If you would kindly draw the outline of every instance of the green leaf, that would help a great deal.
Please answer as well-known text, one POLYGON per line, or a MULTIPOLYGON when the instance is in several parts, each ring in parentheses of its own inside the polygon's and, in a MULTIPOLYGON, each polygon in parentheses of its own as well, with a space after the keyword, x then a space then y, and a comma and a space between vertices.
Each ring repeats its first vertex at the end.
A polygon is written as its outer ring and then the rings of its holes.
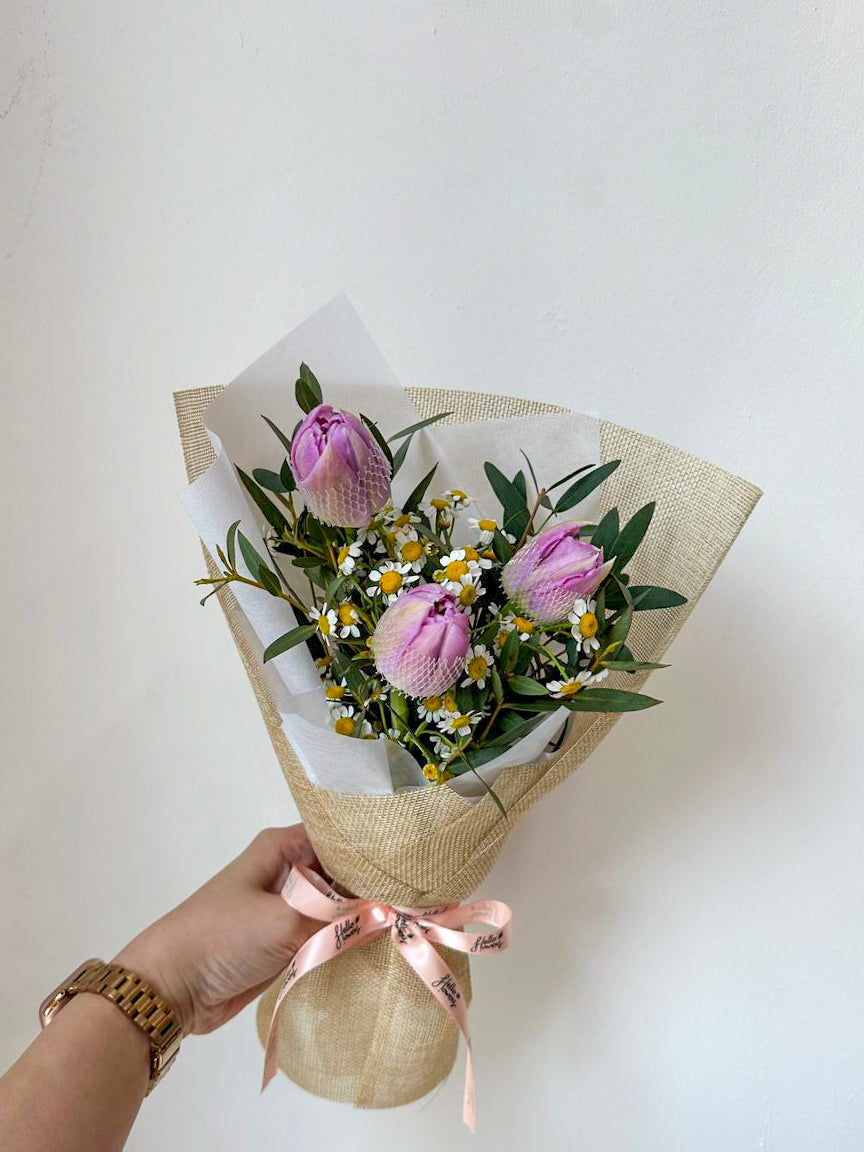
POLYGON ((298 379, 295 384, 295 396, 298 404, 305 413, 310 413, 319 403, 316 399, 314 393, 302 379, 298 379))
POLYGON ((652 501, 645 505, 634 514, 621 530, 607 557, 616 557, 616 569, 620 571, 629 561, 635 553, 644 538, 654 513, 656 503, 652 501))
POLYGON ((228 561, 221 547, 217 543, 216 547, 217 555, 223 567, 226 571, 229 567, 228 561))
POLYGON ((613 671, 626 671, 631 672, 635 671, 661 669, 668 667, 669 665, 661 663, 649 662, 643 662, 635 660, 619 660, 614 659, 603 661, 603 667, 613 671))
POLYGON ((236 566, 236 536, 240 521, 236 520, 229 528, 226 537, 226 550, 230 569, 235 570, 236 566))
POLYGON ((315 405, 323 403, 323 397, 321 388, 317 379, 309 367, 305 363, 301 363, 299 370, 299 377, 309 390, 315 399, 315 405))
POLYGON ((282 512, 270 499, 253 479, 237 466, 236 469, 246 489, 268 522, 278 533, 282 534, 288 532, 288 523, 282 512))
POLYGON ((265 650, 263 654, 263 662, 267 662, 276 656, 311 638, 315 631, 315 624, 300 626, 289 631, 272 642, 265 650))
POLYGON ((490 670, 490 678, 492 689, 496 702, 501 703, 503 700, 503 687, 501 679, 497 669, 493 666, 490 670))
POLYGON ((687 598, 672 590, 657 586, 633 586, 630 590, 632 596, 634 610, 639 611, 675 607, 682 605, 687 602, 687 598))
POLYGON ((501 652, 499 660, 501 668, 505 675, 511 670, 516 661, 520 642, 518 633, 514 628, 508 635, 501 652))
POLYGON ((515 693, 522 695, 530 695, 534 696, 541 695, 545 696, 547 692, 546 688, 535 680, 526 676, 514 675, 508 678, 508 683, 515 693))
MULTIPOLYGON (((551 712, 564 705, 564 700, 551 697, 544 698, 535 697, 530 700, 524 700, 514 701, 512 705, 521 713, 534 713, 551 712)), ((513 719, 516 713, 501 713, 511 719, 507 730, 515 726, 513 719)), ((521 723, 521 718, 517 718, 516 723, 521 723)))
POLYGON ((597 548, 603 550, 605 557, 609 548, 613 545, 619 534, 619 516, 617 508, 612 508, 601 519, 591 536, 591 543, 597 548))
POLYGON ((259 566, 257 576, 258 580, 271 595, 278 596, 281 590, 281 586, 278 579, 264 564, 259 566))
POLYGON ((266 563, 242 532, 238 531, 237 538, 243 558, 251 578, 256 579, 259 568, 266 563))
POLYGON ((582 474, 591 468, 592 464, 586 464, 569 473, 564 477, 556 481, 546 489, 549 493, 564 484, 575 477, 582 474))
POLYGON ((661 703, 659 700, 643 694, 620 690, 588 687, 582 690, 566 702, 566 707, 573 711, 594 712, 625 712, 646 709, 661 703))
POLYGON ((418 508, 432 480, 437 469, 437 463, 423 478, 409 495, 403 505, 403 512, 413 512, 418 508))
POLYGON ((513 515, 527 510, 525 498, 514 484, 506 478, 496 466, 487 461, 484 465, 484 470, 490 484, 504 511, 504 521, 508 521, 513 515))
POLYGON ((422 420, 403 429, 391 435, 388 439, 390 443, 407 436, 411 436, 416 432, 425 427, 429 426, 446 418, 454 413, 447 411, 422 420))
POLYGON ((291 441, 278 427, 271 419, 262 414, 262 417, 280 441, 290 456, 291 448, 291 441))
POLYGON ((526 479, 523 471, 519 470, 515 475, 512 482, 514 488, 516 488, 520 495, 523 503, 527 504, 527 488, 526 479))
POLYGON ((630 629, 632 621, 633 611, 632 607, 628 605, 621 613, 614 622, 604 638, 605 643, 623 643, 626 639, 630 629))
POLYGON ((497 527, 494 532, 492 543, 492 549, 497 559, 503 564, 507 562, 513 555, 513 550, 512 546, 497 527))
POLYGON ((560 513, 568 510, 581 502, 609 476, 620 466, 621 460, 613 460, 595 469, 579 479, 564 492, 555 505, 555 512, 560 513))
POLYGON ((287 491, 280 474, 264 468, 255 468, 252 474, 256 482, 262 487, 277 494, 281 494, 287 491))
POLYGON ((393 455, 392 468, 392 476, 395 477, 404 462, 405 458, 412 442, 413 436, 409 435, 403 442, 393 455))
POLYGON ((360 413, 360 417, 369 429, 385 456, 392 468, 393 464, 393 454, 388 444, 376 423, 362 413, 360 413))
POLYGON ((490 741, 484 743, 483 748, 495 747, 499 749, 510 746, 533 730, 543 718, 539 713, 518 723, 499 736, 490 741))
POLYGON ((293 492, 296 488, 296 481, 291 468, 289 459, 286 458, 281 467, 279 474, 285 492, 293 492))

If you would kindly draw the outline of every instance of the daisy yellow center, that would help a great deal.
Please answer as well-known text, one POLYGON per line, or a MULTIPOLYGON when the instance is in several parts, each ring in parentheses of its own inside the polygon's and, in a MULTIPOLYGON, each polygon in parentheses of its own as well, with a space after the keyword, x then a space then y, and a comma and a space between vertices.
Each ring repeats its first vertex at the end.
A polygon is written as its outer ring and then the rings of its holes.
POLYGON ((469 546, 465 548, 465 555, 467 560, 476 561, 479 559, 479 555, 478 551, 474 548, 469 546))
POLYGON ((394 522, 394 525, 398 528, 406 527, 410 522, 410 514, 406 513, 402 513, 394 522))
POLYGON ((461 490, 453 489, 451 492, 452 496, 458 500, 467 500, 467 493, 461 490))
POLYGON ((445 570, 446 578, 451 581, 456 581, 469 572, 468 564, 463 560, 453 560, 447 564, 445 570))
POLYGON ((461 588, 459 595, 459 601, 462 606, 468 606, 474 603, 477 597, 477 588, 470 584, 469 584, 461 588))
POLYGON ((354 720, 349 717, 342 717, 336 721, 334 728, 335 732, 341 735, 349 736, 352 735, 354 727, 354 720))
POLYGON ((324 615, 319 615, 317 623, 318 630, 324 635, 326 636, 330 635, 331 627, 328 616, 324 615))
POLYGON ((449 506, 449 502, 445 499, 441 498, 437 498, 430 501, 431 506, 437 510, 440 511, 446 510, 449 506))
POLYGON ((530 634, 534 632, 535 626, 531 620, 517 615, 514 619, 514 624, 520 633, 526 633, 530 634))
POLYGON ((349 626, 356 622, 358 618, 355 608, 350 604, 346 603, 341 605, 338 610, 338 617, 342 625, 349 626))
POLYGON ((484 549, 482 555, 485 559, 494 560, 496 559, 494 551, 490 549, 484 549))
POLYGON ((482 679, 488 670, 488 661, 482 656, 475 656, 468 662, 467 669, 468 674, 471 679, 478 680, 482 679))
POLYGON ((455 696, 451 693, 447 693, 444 698, 444 706, 448 712, 456 712, 456 703, 455 696))
POLYGON ((583 686, 582 682, 577 681, 573 681, 563 685, 559 691, 558 695, 562 697, 568 697, 572 696, 580 690, 583 686))
POLYGON ((485 532, 494 532, 497 526, 496 521, 489 519, 482 519, 478 521, 478 527, 485 532))
POLYGON ((341 699, 345 692, 345 687, 343 686, 334 684, 327 687, 325 693, 328 700, 337 700, 341 699))
POLYGON ((465 714, 461 714, 453 718, 451 725, 453 729, 459 731, 464 729, 470 727, 471 720, 469 716, 465 714))
POLYGON ((423 547, 419 541, 409 541, 401 546, 401 555, 403 560, 410 563, 419 559, 422 554, 423 547))
POLYGON ((598 621, 594 613, 590 612, 586 612, 580 616, 578 624, 578 630, 583 637, 589 638, 595 636, 598 630, 598 621))
POLYGON ((426 763, 423 768, 423 773, 426 778, 431 781, 437 780, 438 776, 438 770, 437 766, 431 763, 426 763))
POLYGON ((350 546, 346 544, 341 547, 338 553, 338 565, 341 566, 345 562, 349 555, 349 550, 350 546))
POLYGON ((431 696, 423 699, 423 707, 428 712, 435 712, 441 709, 442 704, 442 700, 440 696, 431 696))
POLYGON ((495 642, 497 648, 502 648, 506 642, 508 637, 508 633, 502 630, 497 634, 495 642))
POLYGON ((397 592, 403 584, 403 578, 401 574, 395 571, 386 571, 381 575, 380 582, 381 591, 386 595, 391 595, 397 592))

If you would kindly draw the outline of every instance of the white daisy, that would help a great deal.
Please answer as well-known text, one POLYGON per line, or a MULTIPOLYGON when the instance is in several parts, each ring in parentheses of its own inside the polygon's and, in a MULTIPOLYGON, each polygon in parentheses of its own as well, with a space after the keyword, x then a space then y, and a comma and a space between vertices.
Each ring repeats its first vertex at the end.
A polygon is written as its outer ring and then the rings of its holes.
POLYGON ((400 562, 408 564, 411 570, 416 573, 421 572, 426 562, 425 544, 420 540, 416 531, 410 528, 406 531, 397 533, 395 541, 395 551, 400 562))
POLYGON ((468 524, 477 532, 479 543, 483 545, 488 545, 493 540, 496 529, 501 528, 494 519, 482 518, 469 518, 468 524))
POLYGON ((448 713, 438 721, 438 726, 443 733, 451 734, 458 737, 469 735, 472 729, 481 720, 481 714, 476 712, 462 712, 457 710, 448 713))
POLYGON ((462 586, 463 578, 467 577, 472 578, 480 574, 481 569, 476 550, 472 549, 473 559, 465 548, 456 549, 440 558, 439 567, 434 574, 434 578, 452 592, 458 593, 462 586))
POLYGON ((493 664, 493 658, 491 652, 481 643, 470 648, 466 659, 465 668, 466 676, 461 686, 468 687, 475 685, 482 690, 485 686, 486 679, 489 674, 493 664))
POLYGON ((418 700, 417 707, 421 719, 429 721, 437 721, 445 712, 444 697, 435 695, 418 700))
POLYGON ((595 614, 596 606, 596 600, 579 598, 575 602, 572 610, 568 617, 571 627, 571 634, 580 644, 583 651, 587 654, 599 649, 600 643, 597 634, 599 627, 599 623, 595 614))
POLYGON ((342 700, 347 690, 347 686, 344 679, 337 681, 333 679, 324 679, 325 697, 331 708, 339 707, 342 700))
POLYGON ((362 547, 360 543, 356 541, 344 545, 340 548, 337 557, 337 567, 339 572, 346 575, 354 572, 358 560, 362 554, 362 547))
POLYGON ((309 619, 316 627, 317 632, 327 641, 331 639, 337 626, 337 615, 335 609, 329 608, 326 603, 317 608, 313 606, 308 612, 309 619))
POLYGON ((370 584, 367 588, 367 593, 371 596, 379 595, 389 604, 394 603, 404 590, 406 585, 417 581, 420 577, 411 574, 411 568, 409 564, 392 561, 386 561, 369 573, 370 584))
POLYGON ((446 491, 444 495, 450 502, 454 509, 460 509, 469 506, 473 503, 473 498, 467 493, 462 490, 454 488, 446 491))
POLYGON ((360 636, 360 617, 356 608, 350 602, 345 602, 340 604, 337 611, 339 627, 339 636, 344 639, 350 636, 357 638, 360 636))
POLYGON ((609 673, 609 669, 602 669, 591 675, 591 684, 596 684, 600 683, 608 677, 609 673))
POLYGON ((566 699, 570 698, 592 681, 591 674, 586 670, 582 670, 574 677, 570 677, 563 680, 550 681, 545 685, 551 696, 561 699, 566 699))
POLYGON ((485 590, 475 577, 469 575, 461 579, 458 591, 452 588, 460 605, 464 608, 470 609, 475 603, 477 599, 485 594, 485 590))
POLYGON ((365 704, 366 708, 387 700, 389 688, 377 680, 370 680, 367 685, 367 694, 365 704))
POLYGON ((502 620, 501 623, 502 631, 507 632, 518 631, 520 640, 524 641, 530 639, 536 632, 536 627, 533 621, 527 618, 509 612, 502 620))
POLYGON ((354 732, 356 720, 356 714, 353 706, 340 704, 331 709, 331 719, 334 731, 338 734, 348 736, 352 736, 354 732))

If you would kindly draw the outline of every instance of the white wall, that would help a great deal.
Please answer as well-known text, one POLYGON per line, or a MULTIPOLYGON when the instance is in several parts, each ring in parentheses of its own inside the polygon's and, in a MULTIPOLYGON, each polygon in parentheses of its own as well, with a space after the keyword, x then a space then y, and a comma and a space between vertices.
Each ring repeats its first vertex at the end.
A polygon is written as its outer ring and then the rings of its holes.
MULTIPOLYGON (((680 639, 661 683, 664 708, 624 720, 584 768, 520 826, 484 890, 514 905, 517 937, 507 957, 477 965, 473 1021, 479 1065, 480 1149, 586 1149, 592 1152, 858 1152, 864 1144, 864 860, 860 723, 861 631, 862 7, 850 0, 817 5, 796 0, 619 0, 330 3, 5 0, 0 71, 3 411, 2 914, 2 1064, 32 1036, 38 999, 82 956, 110 951, 227 860, 258 828, 295 814, 219 613, 197 609, 198 548, 174 497, 183 480, 170 391, 228 379, 321 302, 345 289, 405 382, 524 393, 588 408, 676 443, 759 482, 767 495, 680 639)), ((189 1041, 175 1071, 145 1105, 130 1148, 202 1150, 332 1146, 332 1125, 360 1151, 410 1139, 417 1151, 469 1146, 458 1121, 461 1069, 430 1104, 390 1114, 349 1113, 280 1082, 259 1100, 260 1053, 250 1012, 212 1038, 189 1041)))

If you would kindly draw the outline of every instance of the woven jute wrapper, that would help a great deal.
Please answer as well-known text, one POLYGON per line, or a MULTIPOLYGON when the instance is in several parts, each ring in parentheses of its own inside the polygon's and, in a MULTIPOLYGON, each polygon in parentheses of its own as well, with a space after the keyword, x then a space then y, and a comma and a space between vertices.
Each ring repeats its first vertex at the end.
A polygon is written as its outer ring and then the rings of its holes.
MULTIPOLYGON (((311 783, 293 754, 255 657, 246 642, 235 600, 227 588, 218 595, 255 694, 281 767, 323 867, 344 891, 378 902, 422 909, 466 900, 485 879, 519 817, 581 765, 618 719, 615 715, 574 713, 565 748, 550 760, 504 770, 494 786, 507 812, 506 819, 488 796, 472 804, 445 786, 391 795, 348 795, 325 790, 311 783)), ((406 1104, 429 1092, 448 1074, 456 1057, 457 1027, 391 945, 388 934, 368 945, 347 951, 302 978, 283 1003, 279 1051, 280 1068, 300 1086, 320 1096, 368 1109, 406 1104)), ((629 568, 634 582, 672 587, 689 598, 684 608, 637 612, 628 642, 641 660, 660 659, 712 577, 761 494, 754 485, 671 446, 618 425, 600 423, 601 461, 620 458, 624 463, 604 484, 601 510, 617 505, 626 517, 653 498, 658 506, 649 533, 629 568)), ((525 399, 446 390, 408 389, 422 417, 449 410, 454 424, 562 410, 525 399)), ((174 394, 188 478, 196 479, 215 458, 201 421, 205 410, 223 389, 210 386, 174 394)), ((466 955, 442 950, 468 1000, 471 979, 466 955)), ((275 984, 260 1000, 258 1031, 264 1040, 277 988, 275 984)), ((614 673, 606 685, 636 689, 646 677, 614 673)))

